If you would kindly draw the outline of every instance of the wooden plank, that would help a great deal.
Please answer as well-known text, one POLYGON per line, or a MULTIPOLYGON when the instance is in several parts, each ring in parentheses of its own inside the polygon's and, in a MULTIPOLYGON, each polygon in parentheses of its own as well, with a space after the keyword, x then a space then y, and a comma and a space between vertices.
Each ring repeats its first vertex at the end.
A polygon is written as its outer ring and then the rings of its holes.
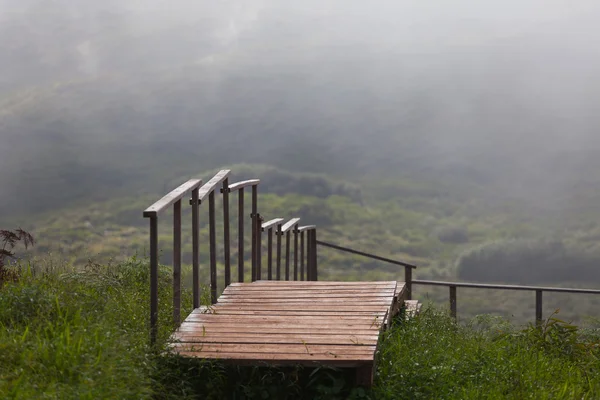
POLYGON ((289 322, 294 321, 298 323, 304 323, 308 321, 350 322, 354 322, 369 321, 377 318, 381 318, 384 315, 354 315, 350 312, 345 315, 339 315, 335 316, 315 314, 317 315, 309 315, 297 316, 292 319, 288 316, 284 315, 234 315, 212 314, 190 314, 189 320, 199 321, 200 320, 217 320, 222 321, 226 320, 235 321, 240 321, 243 323, 251 323, 254 321, 260 321, 264 320, 289 322))
POLYGON ((321 286, 317 289, 312 289, 301 286, 280 286, 274 287, 264 286, 260 286, 237 288, 231 288, 229 286, 226 290, 230 292, 242 293, 263 292, 271 290, 278 291, 283 291, 291 293, 294 293, 298 291, 314 291, 318 294, 318 290, 340 291, 359 290, 362 292, 389 291, 393 291, 395 289, 390 286, 382 286, 362 288, 354 286, 321 286))
POLYGON ((254 365, 262 363, 267 363, 268 365, 292 365, 296 364, 305 365, 316 365, 324 363, 331 366, 340 366, 353 367, 364 364, 366 362, 373 362, 373 354, 360 355, 356 354, 351 355, 341 354, 281 354, 277 353, 273 354, 269 354, 260 352, 254 353, 239 353, 209 352, 205 351, 201 352, 193 351, 179 350, 177 351, 181 356, 216 359, 220 360, 229 359, 235 361, 235 364, 242 364, 239 360, 247 360, 252 362, 245 365, 254 365), (282 361, 281 364, 274 363, 273 361, 282 361))
MULTIPOLYGON (((219 308, 215 308, 218 314, 218 310, 238 310, 243 311, 247 310, 262 311, 283 311, 287 310, 294 311, 300 311, 306 308, 307 304, 290 306, 282 305, 274 305, 240 304, 223 304, 219 305, 219 308)), ((373 306, 366 306, 362 305, 358 306, 347 305, 324 305, 316 303, 310 306, 311 311, 337 311, 339 312, 344 311, 348 312, 359 311, 379 311, 383 308, 377 305, 373 306)))
MULTIPOLYGON (((331 311, 289 310, 270 311, 238 310, 228 310, 220 308, 217 315, 274 315, 295 317, 300 316, 328 315, 332 317, 352 315, 361 316, 365 315, 370 316, 385 316, 385 311, 375 311, 377 312, 369 311, 331 311)), ((208 314, 213 313, 210 311, 197 311, 197 309, 191 313, 208 314)))
MULTIPOLYGON (((261 327, 244 327, 228 325, 223 326, 217 325, 208 327, 205 327, 205 331, 211 333, 223 332, 236 333, 251 333, 264 334, 266 335, 279 333, 288 334, 337 334, 342 334, 345 332, 350 335, 352 334, 359 335, 367 335, 379 332, 375 327, 367 329, 353 328, 342 328, 334 330, 328 327, 295 327, 292 331, 290 328, 277 326, 261 327)), ((194 323, 184 323, 177 330, 181 332, 202 332, 203 330, 202 325, 198 326, 192 326, 194 323)))
POLYGON ((404 302, 406 307, 405 313, 406 319, 411 318, 416 316, 420 310, 421 306, 421 302, 420 304, 417 300, 408 300, 404 302))
POLYGON ((302 320, 297 320, 286 318, 274 318, 252 319, 235 318, 236 316, 223 316, 218 314, 214 314, 210 316, 206 315, 195 315, 185 320, 188 322, 201 323, 235 323, 237 322, 245 324, 270 324, 279 323, 300 325, 301 324, 311 324, 315 325, 322 324, 339 324, 340 326, 347 325, 358 325, 369 324, 373 321, 383 321, 383 316, 365 316, 365 318, 359 319, 343 319, 321 318, 306 319, 302 320))
MULTIPOLYGON (((207 330, 213 327, 230 327, 238 329, 241 333, 246 329, 256 329, 269 327, 288 328, 291 332, 297 328, 314 328, 342 330, 363 329, 369 329, 372 327, 378 329, 384 322, 380 317, 378 320, 374 319, 370 322, 358 323, 328 322, 318 322, 304 323, 301 325, 297 323, 289 322, 287 323, 278 321, 268 322, 270 321, 252 322, 252 328, 247 327, 233 321, 224 321, 226 322, 212 321, 209 322, 205 321, 188 321, 191 323, 195 323, 202 326, 207 330)), ((203 329, 201 326, 197 329, 203 329)))
MULTIPOLYGON (((275 286, 269 285, 251 285, 234 287, 228 286, 223 292, 244 293, 248 293, 269 291, 273 291, 281 294, 286 293, 306 292, 311 293, 331 293, 333 294, 343 292, 361 293, 382 292, 393 294, 396 287, 389 285, 381 285, 364 287, 353 285, 321 285, 317 287, 310 287, 299 285, 282 285, 275 286)), ((404 286, 403 284, 400 288, 404 286)))
POLYGON ((364 334, 357 334, 349 333, 343 334, 339 332, 323 334, 317 333, 286 333, 286 332, 270 335, 265 335, 261 332, 223 332, 219 333, 199 330, 195 331, 176 331, 173 337, 186 337, 209 338, 236 339, 281 340, 296 340, 300 339, 305 340, 337 340, 345 342, 348 340, 355 341, 363 341, 378 340, 378 332, 374 331, 364 334))
POLYGON ((377 346, 371 345, 357 345, 353 344, 343 345, 333 345, 275 344, 238 344, 204 343, 197 345, 190 343, 174 343, 170 346, 176 349, 192 351, 197 351, 239 353, 252 353, 261 352, 271 354, 300 354, 304 355, 319 354, 336 354, 340 355, 365 354, 374 354, 377 346))
POLYGON ((309 297, 314 299, 318 298, 339 297, 349 297, 353 298, 360 297, 383 297, 388 298, 394 295, 391 290, 357 291, 348 290, 328 291, 309 291, 305 290, 287 291, 282 292, 278 291, 233 291, 225 290, 221 297, 232 297, 255 298, 294 298, 309 297))
MULTIPOLYGON (((297 305, 313 304, 328 305, 347 304, 354 298, 350 297, 334 297, 320 298, 318 302, 310 298, 284 298, 280 299, 268 298, 249 298, 245 299, 224 297, 218 300, 218 304, 242 304, 246 305, 253 304, 279 304, 288 306, 297 305)), ((371 297, 367 298, 361 298, 360 304, 369 306, 378 304, 383 306, 390 305, 390 297, 371 297)))
POLYGON ((364 335, 359 336, 329 335, 297 335, 291 334, 274 336, 270 335, 266 336, 257 334, 252 336, 239 336, 236 334, 210 334, 203 336, 189 332, 183 332, 174 335, 173 339, 181 342, 204 343, 227 343, 278 344, 313 344, 317 345, 334 344, 340 345, 347 344, 368 345, 375 346, 379 336, 375 335, 368 336, 364 335))
POLYGON ((365 286, 363 287, 372 286, 390 286, 395 288, 398 282, 394 281, 350 281, 346 282, 326 281, 285 281, 263 280, 257 280, 257 281, 250 283, 235 282, 231 284, 232 287, 245 286, 251 287, 252 286, 302 286, 312 287, 325 286, 365 286))

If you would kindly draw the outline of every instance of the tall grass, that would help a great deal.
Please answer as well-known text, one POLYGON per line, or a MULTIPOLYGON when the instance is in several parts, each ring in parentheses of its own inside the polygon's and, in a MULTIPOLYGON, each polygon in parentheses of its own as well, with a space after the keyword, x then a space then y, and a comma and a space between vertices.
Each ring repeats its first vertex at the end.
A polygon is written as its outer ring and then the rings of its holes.
MULTIPOLYGON (((164 355, 163 351, 172 328, 170 274, 169 269, 160 269, 160 344, 152 349, 148 343, 148 262, 134 258, 123 264, 103 266, 90 263, 84 270, 53 266, 47 269, 31 266, 19 267, 20 280, 0 287, 0 398, 15 399, 270 399, 358 399, 547 398, 596 398, 600 396, 599 357, 596 332, 590 331, 583 334, 568 324, 549 319, 542 328, 530 327, 523 329, 481 318, 468 325, 457 325, 444 313, 429 309, 409 322, 399 318, 383 338, 374 388, 370 391, 353 386, 352 373, 332 369, 288 368, 240 368, 164 355)), ((190 291, 183 292, 183 315, 190 311, 190 291)))
POLYGON ((387 335, 382 351, 374 397, 382 399, 482 399, 487 398, 510 399, 551 399, 591 399, 600 397, 600 354, 597 333, 591 331, 585 336, 575 327, 552 316, 541 327, 531 326, 518 328, 498 319, 487 316, 478 317, 466 325, 458 325, 447 314, 429 308, 416 318, 396 325, 387 335))

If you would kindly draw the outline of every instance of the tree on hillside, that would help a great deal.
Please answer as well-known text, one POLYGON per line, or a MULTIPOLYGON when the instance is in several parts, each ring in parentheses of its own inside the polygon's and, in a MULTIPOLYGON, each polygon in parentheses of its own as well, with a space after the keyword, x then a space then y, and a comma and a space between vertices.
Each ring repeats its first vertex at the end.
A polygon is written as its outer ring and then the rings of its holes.
POLYGON ((2 248, 0 248, 0 286, 7 281, 16 278, 14 274, 6 269, 6 263, 8 259, 15 259, 15 254, 13 251, 18 242, 22 242, 27 250, 28 246, 33 246, 35 242, 33 236, 29 233, 19 228, 13 231, 9 230, 0 230, 0 243, 2 244, 2 248))

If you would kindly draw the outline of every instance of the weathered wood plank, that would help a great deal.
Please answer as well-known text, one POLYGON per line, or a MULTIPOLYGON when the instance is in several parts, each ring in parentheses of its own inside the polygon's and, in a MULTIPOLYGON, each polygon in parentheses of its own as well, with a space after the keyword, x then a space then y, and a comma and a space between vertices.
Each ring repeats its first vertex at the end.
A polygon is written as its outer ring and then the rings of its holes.
POLYGON ((243 344, 292 344, 301 345, 305 344, 320 345, 339 345, 343 344, 352 345, 362 345, 375 346, 377 343, 377 336, 373 336, 369 337, 364 335, 359 336, 325 335, 287 335, 267 336, 263 335, 245 336, 234 334, 216 334, 200 336, 194 333, 179 333, 174 336, 174 339, 180 342, 197 343, 217 343, 230 344, 234 343, 243 344))
MULTIPOLYGON (((384 316, 386 312, 382 311, 375 312, 371 311, 332 311, 328 310, 324 311, 317 311, 301 310, 303 311, 293 310, 258 311, 248 310, 226 310, 219 308, 218 311, 218 315, 273 315, 294 317, 301 316, 327 315, 332 317, 341 316, 354 315, 361 316, 365 315, 370 316, 384 316)), ((196 311, 199 309, 192 311, 192 314, 209 314, 213 311, 196 311)), ((216 308, 213 312, 217 313, 216 308)))
POLYGON ((377 318, 381 318, 384 314, 378 315, 354 315, 351 313, 347 313, 344 315, 338 315, 334 316, 317 314, 313 315, 304 315, 291 318, 286 315, 238 315, 216 314, 190 314, 188 321, 218 320, 221 321, 239 321, 243 323, 257 321, 280 321, 289 322, 293 321, 300 324, 309 321, 347 322, 359 322, 369 321, 377 318))
POLYGON ((334 291, 330 290, 316 291, 299 290, 293 291, 282 291, 284 292, 270 290, 260 291, 231 291, 227 290, 223 292, 222 297, 262 298, 299 298, 303 297, 318 298, 341 297, 349 297, 353 298, 358 297, 383 297, 388 298, 393 294, 391 290, 378 290, 370 291, 366 290, 362 291, 342 290, 334 291))
POLYGON ((207 358, 222 360, 230 359, 238 365, 255 365, 265 363, 269 365, 316 365, 323 364, 334 366, 356 367, 362 365, 366 362, 373 362, 373 354, 362 355, 328 354, 268 354, 260 352, 254 353, 238 353, 185 351, 179 350, 178 352, 181 356, 207 358), (246 360, 250 362, 244 363, 240 362, 240 360, 246 360), (272 361, 283 361, 280 363, 275 363, 272 361))
MULTIPOLYGON (((287 310, 294 311, 300 311, 306 308, 307 304, 289 306, 283 305, 279 305, 241 304, 220 304, 217 310, 238 310, 243 311, 247 310, 262 311, 283 311, 287 310)), ((337 311, 339 312, 344 311, 348 312, 357 311, 377 311, 381 310, 381 306, 363 306, 365 305, 356 306, 348 305, 346 302, 345 305, 329 305, 313 304, 309 306, 312 311, 337 311)))
MULTIPOLYGON (((279 304, 288 306, 298 305, 313 304, 317 302, 322 305, 331 305, 346 304, 354 298, 352 297, 338 297, 334 298, 330 297, 326 298, 321 298, 317 300, 309 298, 283 298, 279 299, 269 298, 248 298, 244 299, 223 297, 218 300, 218 304, 242 304, 246 305, 253 304, 279 304)), ((361 298, 360 303, 362 305, 369 306, 377 304, 378 305, 389 305, 390 303, 389 298, 382 297, 378 298, 368 297, 370 298, 361 298)))
MULTIPOLYGON (((292 329, 285 327, 278 326, 266 327, 251 327, 253 326, 244 327, 228 325, 223 326, 218 325, 207 327, 205 325, 205 331, 210 333, 214 332, 245 333, 274 334, 278 333, 289 334, 337 334, 342 334, 345 332, 350 335, 354 334, 359 335, 367 335, 375 333, 378 333, 378 329, 342 328, 336 329, 335 331, 328 327, 296 327, 292 329)), ((189 323, 185 323, 178 328, 178 331, 183 332, 202 332, 202 326, 197 327, 193 326, 189 323)))
POLYGON ((271 327, 288 328, 291 333, 294 329, 303 327, 310 328, 316 328, 341 330, 366 329, 375 328, 375 333, 380 325, 384 323, 383 318, 378 318, 370 322, 356 323, 332 322, 306 322, 301 325, 301 324, 291 322, 269 321, 252 322, 252 328, 246 326, 242 326, 238 323, 231 321, 219 322, 221 321, 188 321, 191 323, 195 323, 201 325, 198 329, 203 330, 202 326, 207 330, 211 329, 211 327, 229 327, 239 329, 241 333, 245 329, 258 329, 264 327, 271 327))
POLYGON ((304 354, 308 355, 315 354, 336 354, 340 355, 363 354, 374 354, 376 347, 375 345, 354 345, 356 344, 341 345, 287 344, 243 344, 203 343, 196 345, 193 343, 172 343, 172 348, 180 350, 194 351, 198 351, 240 353, 252 353, 261 352, 269 354, 304 354))
POLYGON ((257 280, 257 281, 250 283, 235 282, 230 285, 233 287, 237 287, 241 286, 254 287, 263 285, 278 286, 305 286, 309 287, 328 286, 362 286, 366 287, 371 285, 376 286, 389 286, 396 287, 397 283, 396 281, 348 281, 343 282, 321 281, 284 281, 262 280, 257 280))

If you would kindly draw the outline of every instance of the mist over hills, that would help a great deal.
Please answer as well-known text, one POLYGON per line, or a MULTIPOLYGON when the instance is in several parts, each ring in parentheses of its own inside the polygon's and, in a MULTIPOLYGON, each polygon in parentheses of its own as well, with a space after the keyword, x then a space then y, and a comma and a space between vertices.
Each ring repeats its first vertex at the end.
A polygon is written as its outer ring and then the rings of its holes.
POLYGON ((2 67, 0 86, 0 186, 0 207, 5 214, 29 213, 98 197, 141 191, 160 192, 172 179, 230 163, 266 163, 286 169, 330 174, 351 179, 357 176, 410 176, 413 180, 442 181, 492 200, 518 198, 537 208, 592 207, 600 184, 600 168, 597 106, 600 102, 599 31, 594 25, 600 7, 590 1, 571 6, 559 1, 502 2, 497 5, 468 1, 427 5, 414 1, 382 1, 374 5, 353 1, 304 2, 296 4, 262 1, 212 3, 184 1, 107 2, 29 1, 0 1, 0 43, 2 67))

